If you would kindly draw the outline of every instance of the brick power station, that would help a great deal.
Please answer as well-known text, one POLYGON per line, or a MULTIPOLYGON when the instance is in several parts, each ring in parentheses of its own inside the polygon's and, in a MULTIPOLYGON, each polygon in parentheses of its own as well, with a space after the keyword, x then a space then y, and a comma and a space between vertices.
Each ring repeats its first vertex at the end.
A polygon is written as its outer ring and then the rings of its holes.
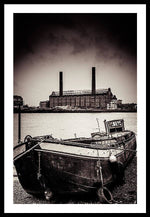
POLYGON ((96 71, 95 67, 92 67, 92 86, 91 90, 73 90, 63 91, 63 72, 59 72, 59 91, 53 91, 51 95, 49 96, 49 100, 47 101, 41 101, 40 103, 40 107, 42 108, 46 107, 53 108, 57 106, 69 106, 73 107, 86 109, 87 108, 93 108, 106 109, 108 105, 109 104, 110 104, 112 100, 117 100, 115 95, 113 95, 110 88, 106 89, 96 89, 96 76, 95 71, 96 71))

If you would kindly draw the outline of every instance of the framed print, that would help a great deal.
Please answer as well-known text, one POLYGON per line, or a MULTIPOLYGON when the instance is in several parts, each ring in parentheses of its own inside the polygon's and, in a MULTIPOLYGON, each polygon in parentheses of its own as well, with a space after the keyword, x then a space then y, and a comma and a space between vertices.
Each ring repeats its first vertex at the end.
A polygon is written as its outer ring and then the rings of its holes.
POLYGON ((146 5, 127 5, 79 4, 70 5, 66 4, 62 5, 49 4, 21 5, 5 5, 5 123, 5 212, 63 213, 141 213, 146 211, 146 151, 145 128, 146 114, 145 110, 146 62, 146 5))

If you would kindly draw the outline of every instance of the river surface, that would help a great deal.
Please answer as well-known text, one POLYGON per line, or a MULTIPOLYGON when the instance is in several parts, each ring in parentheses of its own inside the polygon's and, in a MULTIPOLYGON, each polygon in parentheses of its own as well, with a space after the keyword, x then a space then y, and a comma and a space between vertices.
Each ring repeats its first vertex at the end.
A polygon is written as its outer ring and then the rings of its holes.
MULTIPOLYGON (((107 120, 120 119, 124 119, 125 125, 125 129, 133 131, 137 134, 137 113, 121 113, 115 112, 113 113, 22 113, 21 116, 21 141, 23 141, 26 135, 31 135, 32 137, 53 134, 51 135, 55 138, 62 138, 62 139, 78 137, 90 137, 91 133, 91 132, 95 132, 99 130, 98 128, 98 124, 96 120, 96 118, 98 118, 100 127, 100 131, 105 131, 104 122, 102 121, 107 120)), ((13 118, 14 132, 13 131, 14 139, 13 137, 14 142, 14 146, 17 145, 18 139, 18 114, 14 114, 13 118)))

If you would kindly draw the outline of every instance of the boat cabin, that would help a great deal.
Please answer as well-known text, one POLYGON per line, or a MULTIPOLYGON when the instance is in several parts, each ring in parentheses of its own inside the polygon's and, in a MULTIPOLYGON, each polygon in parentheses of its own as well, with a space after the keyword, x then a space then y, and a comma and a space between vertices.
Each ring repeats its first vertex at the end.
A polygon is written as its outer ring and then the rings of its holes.
POLYGON ((121 132, 125 130, 124 125, 124 120, 122 119, 117 119, 119 120, 107 121, 105 119, 104 124, 105 122, 105 127, 107 135, 112 133, 121 132))

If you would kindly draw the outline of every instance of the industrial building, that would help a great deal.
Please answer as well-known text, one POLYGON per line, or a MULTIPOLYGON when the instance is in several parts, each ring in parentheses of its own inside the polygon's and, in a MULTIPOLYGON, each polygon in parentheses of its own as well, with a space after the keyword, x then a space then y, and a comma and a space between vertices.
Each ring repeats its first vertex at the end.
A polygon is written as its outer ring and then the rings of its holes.
POLYGON ((49 108, 49 100, 45 101, 40 101, 40 108, 49 108))
POLYGON ((112 94, 111 90, 110 88, 106 89, 96 89, 96 75, 95 71, 96 71, 95 67, 92 67, 92 85, 91 90, 73 90, 63 91, 63 72, 59 72, 59 91, 53 91, 51 95, 49 97, 49 101, 44 101, 40 103, 40 107, 47 106, 45 107, 49 106, 49 108, 53 108, 59 106, 70 106, 76 108, 84 108, 82 109, 91 108, 108 109, 108 103, 109 105, 112 100, 117 100, 116 96, 112 94))

